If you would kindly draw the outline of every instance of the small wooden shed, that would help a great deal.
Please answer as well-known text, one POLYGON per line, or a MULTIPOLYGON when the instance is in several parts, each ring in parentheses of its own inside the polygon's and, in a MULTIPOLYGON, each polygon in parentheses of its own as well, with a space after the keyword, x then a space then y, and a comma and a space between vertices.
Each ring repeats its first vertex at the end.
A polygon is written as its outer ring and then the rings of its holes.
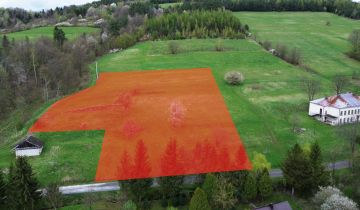
POLYGON ((37 138, 33 136, 27 136, 24 140, 17 144, 14 149, 15 151, 16 157, 23 156, 38 156, 41 154, 44 145, 42 141, 41 141, 37 138))

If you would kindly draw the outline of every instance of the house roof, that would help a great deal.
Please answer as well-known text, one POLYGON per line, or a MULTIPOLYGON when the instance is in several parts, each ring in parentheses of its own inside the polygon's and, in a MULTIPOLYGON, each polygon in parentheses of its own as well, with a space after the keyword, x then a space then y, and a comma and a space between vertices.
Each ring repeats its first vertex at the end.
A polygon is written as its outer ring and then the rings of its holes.
POLYGON ((322 98, 311 101, 309 102, 316 104, 326 107, 343 108, 347 108, 360 107, 360 97, 352 93, 343 93, 341 94, 322 98))
POLYGON ((43 143, 42 141, 41 141, 37 138, 33 136, 29 136, 27 137, 22 141, 16 145, 15 149, 28 148, 42 148, 44 144, 43 143))
POLYGON ((287 201, 285 201, 283 202, 275 203, 260 207, 254 208, 254 210, 292 210, 291 206, 290 205, 287 201))

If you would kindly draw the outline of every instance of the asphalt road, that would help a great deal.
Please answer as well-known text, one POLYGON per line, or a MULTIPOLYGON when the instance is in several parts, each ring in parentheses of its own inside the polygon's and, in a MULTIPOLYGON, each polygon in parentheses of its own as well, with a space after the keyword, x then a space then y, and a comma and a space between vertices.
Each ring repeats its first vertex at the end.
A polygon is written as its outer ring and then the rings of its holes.
MULTIPOLYGON (((120 190, 120 187, 118 182, 106 182, 108 183, 103 183, 85 184, 81 185, 63 186, 59 188, 60 192, 65 195, 74 194, 85 193, 96 192, 115 191, 120 190)), ((350 166, 350 162, 346 160, 344 161, 340 161, 333 163, 335 164, 329 163, 326 169, 331 170, 334 168, 336 170, 347 168, 351 167, 350 166)), ((272 169, 270 172, 270 176, 275 178, 276 177, 282 177, 283 175, 281 169, 272 169)), ((190 175, 192 176, 186 176, 185 180, 183 181, 187 184, 190 184, 195 182, 198 176, 194 175, 190 175)), ((158 184, 156 180, 155 181, 153 185, 154 186, 158 186, 158 184)))

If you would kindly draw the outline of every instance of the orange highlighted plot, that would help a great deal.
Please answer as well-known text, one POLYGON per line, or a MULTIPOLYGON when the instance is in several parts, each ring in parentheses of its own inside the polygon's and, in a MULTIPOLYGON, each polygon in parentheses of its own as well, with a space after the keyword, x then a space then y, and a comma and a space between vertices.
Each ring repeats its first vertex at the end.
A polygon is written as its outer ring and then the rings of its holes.
POLYGON ((63 99, 52 105, 49 109, 33 126, 29 131, 34 132, 51 132, 89 130, 105 130, 105 134, 96 175, 96 181, 107 181, 203 173, 242 170, 251 168, 249 161, 242 143, 219 90, 210 69, 193 69, 189 70, 172 70, 150 71, 118 73, 102 73, 96 85, 63 99))

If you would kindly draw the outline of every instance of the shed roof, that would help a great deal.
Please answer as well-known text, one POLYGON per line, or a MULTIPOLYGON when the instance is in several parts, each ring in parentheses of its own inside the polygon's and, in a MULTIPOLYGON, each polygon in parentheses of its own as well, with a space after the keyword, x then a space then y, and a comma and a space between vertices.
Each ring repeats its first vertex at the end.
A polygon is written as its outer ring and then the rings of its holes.
POLYGON ((254 210, 292 210, 292 209, 289 203, 287 202, 289 201, 285 201, 283 202, 275 203, 260 207, 254 208, 254 210))
POLYGON ((350 93, 344 93, 337 95, 322 98, 311 101, 311 103, 317 104, 325 107, 344 108, 349 108, 360 107, 360 97, 354 94, 349 92, 350 93))
POLYGON ((28 148, 42 148, 44 144, 43 143, 42 141, 41 141, 37 138, 33 136, 29 136, 27 137, 22 141, 16 145, 15 149, 28 148))

